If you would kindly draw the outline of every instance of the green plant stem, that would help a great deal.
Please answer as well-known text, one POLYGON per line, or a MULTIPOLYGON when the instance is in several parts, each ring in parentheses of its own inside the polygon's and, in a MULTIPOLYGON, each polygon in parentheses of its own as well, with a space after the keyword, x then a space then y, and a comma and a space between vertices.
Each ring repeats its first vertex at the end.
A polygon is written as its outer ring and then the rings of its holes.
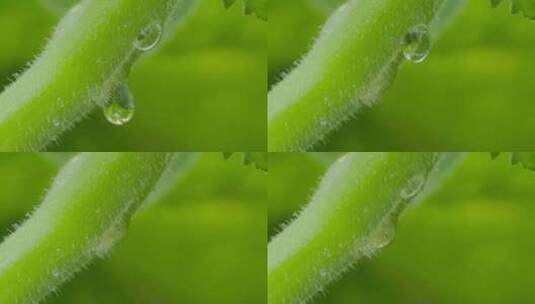
POLYGON ((312 48, 296 67, 279 83, 272 88, 268 95, 268 151, 300 151, 309 150, 316 144, 325 138, 327 134, 352 117, 364 106, 371 106, 391 82, 402 59, 403 40, 411 27, 422 24, 429 25, 445 0, 350 0, 342 6, 329 18, 312 48))
POLYGON ((188 9, 192 1, 186 0, 82 0, 78 5, 71 9, 59 24, 45 50, 25 72, 0 95, 0 151, 30 151, 41 150, 99 105, 103 105, 113 89, 126 78, 132 65, 141 53, 134 45, 137 38, 147 26, 157 23, 163 27, 172 20, 176 12, 188 9))
POLYGON ((171 153, 83 153, 70 160, 58 175, 42 203, 24 223, 0 245, 0 303, 36 303, 40 301, 91 261, 95 257, 104 257, 116 242, 124 235, 129 219, 158 180, 170 159, 171 153))
POLYGON ((444 160, 451 164, 451 159, 442 153, 349 153, 333 164, 325 175, 310 202, 286 228, 272 239, 268 246, 268 304, 291 303, 305 303, 348 269, 355 264, 364 256, 371 256, 379 249, 387 245, 394 236, 397 219, 406 206, 424 190, 429 178, 435 175, 433 169, 444 160))

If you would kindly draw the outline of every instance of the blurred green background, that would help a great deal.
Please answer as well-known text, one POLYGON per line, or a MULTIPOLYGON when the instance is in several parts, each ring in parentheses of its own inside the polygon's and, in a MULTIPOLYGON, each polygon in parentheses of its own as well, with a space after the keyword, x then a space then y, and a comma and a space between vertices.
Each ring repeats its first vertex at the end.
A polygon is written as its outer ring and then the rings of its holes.
MULTIPOLYGON (((442 185, 422 202, 409 208, 399 221, 395 240, 372 258, 362 260, 358 266, 327 288, 326 295, 318 296, 314 303, 334 304, 371 303, 462 303, 466 304, 529 303, 533 298, 535 264, 533 262, 535 226, 535 205, 532 200, 535 195, 535 172, 524 169, 519 165, 511 166, 505 154, 492 161, 489 153, 474 153, 467 155, 445 179, 442 185)), ((270 154, 268 220, 270 236, 277 232, 279 225, 288 220, 311 196, 329 162, 337 158, 336 153, 308 154, 295 154, 270 154)))
MULTIPOLYGON (((250 16, 243 16, 240 2, 228 10, 223 8, 223 0, 195 0, 196 4, 190 14, 178 24, 165 42, 161 43, 159 48, 140 60, 128 80, 136 102, 136 112, 132 121, 125 126, 117 127, 108 123, 98 108, 90 117, 60 138, 59 142, 52 144, 48 149, 62 151, 231 151, 264 151, 266 146, 266 45, 265 32, 266 22, 250 16)), ((13 75, 23 69, 27 63, 38 55, 59 19, 44 3, 67 1, 63 0, 0 0, 0 27, 2 31, 2 40, 0 44, 0 90, 11 81, 13 75)))
MULTIPOLYGON (((324 144, 315 148, 319 151, 388 151, 392 150, 419 151, 448 151, 533 150, 535 146, 533 135, 535 128, 535 88, 535 22, 519 16, 510 16, 507 0, 499 8, 492 9, 489 0, 477 1, 464 0, 464 6, 439 37, 426 61, 421 64, 403 63, 393 85, 378 105, 362 112, 354 119, 332 134, 324 144)), ((330 11, 343 0, 270 0, 270 9, 268 37, 269 79, 270 86, 277 82, 280 74, 290 69, 293 63, 306 53, 330 11)))
MULTIPOLYGON (((45 303, 93 304, 98 303, 166 304, 181 303, 264 303, 266 298, 266 213, 267 193, 265 189, 267 174, 251 166, 244 166, 237 155, 225 161, 220 153, 205 153, 196 155, 171 188, 150 205, 138 213, 131 222, 127 236, 112 251, 110 256, 104 260, 97 260, 68 283, 60 288, 58 294, 50 297, 45 303)), ((65 158, 64 154, 21 154, 0 153, 0 173, 3 177, 0 189, 0 236, 5 236, 14 224, 39 203, 65 158)))

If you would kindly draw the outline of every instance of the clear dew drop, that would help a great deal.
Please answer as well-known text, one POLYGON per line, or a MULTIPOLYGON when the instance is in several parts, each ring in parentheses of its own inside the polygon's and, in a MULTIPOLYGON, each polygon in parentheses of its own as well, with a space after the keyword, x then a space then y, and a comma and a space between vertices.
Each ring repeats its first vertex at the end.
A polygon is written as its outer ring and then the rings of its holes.
POLYGON ((403 188, 400 195, 402 199, 407 200, 414 198, 422 189, 424 185, 425 181, 425 177, 422 175, 418 174, 410 178, 410 179, 406 187, 403 188))
POLYGON ((389 217, 384 219, 368 237, 366 242, 362 249, 362 254, 368 257, 373 256, 377 250, 381 249, 390 243, 393 239, 395 235, 395 225, 392 219, 389 217))
POLYGON ((152 23, 143 29, 138 36, 134 43, 135 48, 141 51, 145 52, 150 50, 154 48, 159 42, 162 36, 163 30, 161 24, 157 23, 152 23))
POLYGON ((428 55, 430 51, 431 45, 431 41, 429 32, 427 26, 423 24, 419 24, 411 28, 405 37, 404 45, 403 50, 404 57, 408 60, 415 63, 420 63, 424 61, 428 55))
POLYGON ((111 123, 115 125, 123 125, 128 122, 132 119, 135 111, 135 105, 133 97, 127 85, 121 83, 115 90, 110 99, 106 103, 103 108, 103 112, 107 120, 111 123))

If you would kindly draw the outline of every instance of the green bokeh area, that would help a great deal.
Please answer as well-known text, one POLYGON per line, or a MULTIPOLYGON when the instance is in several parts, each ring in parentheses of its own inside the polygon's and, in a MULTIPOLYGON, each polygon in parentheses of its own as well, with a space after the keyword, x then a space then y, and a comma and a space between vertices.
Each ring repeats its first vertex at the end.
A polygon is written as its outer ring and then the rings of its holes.
MULTIPOLYGON (((234 156, 226 161, 220 153, 204 153, 197 155, 168 191, 149 206, 137 213, 130 225, 127 235, 112 251, 109 257, 103 260, 99 259, 61 288, 44 303, 50 304, 71 303, 83 304, 96 303, 131 303, 135 304, 158 303, 264 303, 266 298, 266 215, 267 193, 265 189, 267 174, 250 166, 243 165, 239 157, 234 156)), ((17 154, 1 153, 0 158, 0 172, 5 178, 0 189, 0 235, 5 236, 43 197, 66 157, 58 154, 17 154)))
MULTIPOLYGON (((265 28, 267 23, 254 17, 243 15, 241 5, 235 5, 227 10, 223 6, 223 1, 205 0, 195 0, 194 8, 172 28, 166 30, 167 39, 137 63, 128 79, 136 104, 136 112, 132 121, 124 126, 115 126, 107 122, 100 109, 96 109, 88 118, 60 137, 59 141, 50 145, 49 150, 67 151, 264 151, 266 146, 266 50, 265 28)), ((59 20, 53 9, 47 8, 44 2, 62 2, 58 0, 1 0, 0 5, 0 24, 3 33, 0 48, 0 88, 5 86, 42 50, 59 20)))
MULTIPOLYGON (((535 128, 535 92, 533 85, 535 74, 535 22, 517 15, 511 16, 507 2, 493 10, 489 1, 474 1, 464 0, 464 6, 445 28, 435 43, 428 58, 422 64, 403 63, 393 84, 379 104, 358 114, 354 119, 333 133, 324 144, 315 148, 320 151, 448 151, 533 150, 535 146, 532 133, 535 128)), ((272 86, 310 47, 326 17, 339 0, 271 0, 270 5, 270 27, 268 33, 269 82, 272 86)))
MULTIPOLYGON (((334 304, 365 303, 457 303, 474 304, 523 303, 530 302, 533 297, 532 287, 535 283, 533 256, 535 249, 535 223, 532 219, 535 212, 533 201, 535 194, 535 173, 516 165, 510 165, 507 156, 503 154, 493 161, 488 153, 474 153, 467 155, 445 179, 440 187, 423 201, 407 210, 399 221, 396 236, 392 243, 377 253, 375 257, 363 260, 358 266, 327 288, 325 295, 318 296, 314 303, 334 304)), ((276 233, 280 224, 288 220, 311 196, 327 166, 313 155, 297 154, 281 154, 276 157, 270 157, 269 200, 268 207, 270 235, 276 233), (301 175, 307 178, 294 178, 301 175), (287 165, 293 162, 294 166, 287 165)))

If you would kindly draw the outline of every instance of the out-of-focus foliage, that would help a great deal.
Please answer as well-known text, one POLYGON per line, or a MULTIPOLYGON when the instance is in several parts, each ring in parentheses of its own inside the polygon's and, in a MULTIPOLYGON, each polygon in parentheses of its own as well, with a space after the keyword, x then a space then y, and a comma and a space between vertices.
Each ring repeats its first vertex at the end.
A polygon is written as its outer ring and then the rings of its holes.
MULTIPOLYGON (((318 146, 317 150, 342 151, 369 150, 374 151, 397 150, 532 150, 535 146, 532 139, 535 126, 533 100, 533 81, 535 74, 535 22, 521 16, 511 16, 505 4, 493 9, 488 1, 465 1, 465 5, 438 38, 428 58, 421 64, 403 63, 393 84, 379 104, 361 113, 353 120, 332 134, 323 146, 318 146)), ((269 81, 272 86, 309 48, 329 10, 319 9, 317 3, 329 4, 333 7, 340 1, 298 0, 292 1, 274 0, 270 2, 270 27, 268 33, 269 81)))
MULTIPOLYGON (((535 19, 535 1, 531 0, 511 0, 510 9, 512 14, 522 13, 524 16, 528 18, 535 19)), ((491 0, 492 5, 494 6, 498 6, 504 0, 491 0)))
MULTIPOLYGON (((467 156, 436 191, 419 204, 408 210, 399 222, 396 236, 393 242, 376 256, 362 263, 328 288, 325 295, 319 297, 314 303, 468 303, 519 303, 531 300, 531 286, 535 283, 535 279, 530 275, 535 269, 531 259, 535 244, 533 240, 535 224, 532 220, 535 210, 533 199, 535 195, 535 173, 520 166, 511 166, 505 153, 493 160, 488 153, 474 153, 467 156)), ((323 171, 311 157, 301 154, 280 154, 276 157, 270 157, 270 174, 268 192, 278 194, 270 197, 268 208, 270 227, 275 227, 307 201, 317 184, 317 179, 323 171), (296 179, 295 176, 307 176, 307 179, 296 179), (286 197, 285 204, 280 202, 286 197)))
MULTIPOLYGON (((267 0, 242 0, 243 4, 243 10, 245 14, 251 14, 255 15, 260 18, 266 20, 268 15, 267 8, 267 0)), ((227 7, 229 7, 237 1, 235 0, 223 0, 223 1, 227 7)))
MULTIPOLYGON (((58 295, 50 298, 46 303, 249 303, 260 303, 266 299, 266 224, 265 209, 267 197, 265 189, 266 174, 250 166, 243 166, 238 159, 224 160, 220 153, 207 153, 199 156, 187 171, 176 182, 173 188, 151 205, 139 212, 132 221, 127 236, 112 252, 109 258, 97 261, 67 284, 61 288, 58 295)), ((0 154, 0 172, 4 186, 0 188, 0 235, 6 235, 13 223, 19 220, 41 199, 60 165, 62 157, 33 154, 0 154)))
MULTIPOLYGON (((256 168, 265 171, 269 170, 268 169, 268 155, 267 153, 259 152, 240 152, 241 158, 242 158, 242 162, 244 165, 248 165, 253 164, 256 168)), ((231 157, 235 153, 231 152, 223 152, 223 156, 227 159, 231 157)))
MULTIPOLYGON (((535 153, 531 152, 510 152, 506 154, 510 155, 509 156, 510 162, 513 165, 521 164, 524 168, 531 170, 535 170, 535 153)), ((499 156, 501 152, 492 152, 491 155, 494 159, 495 158, 499 156)))
MULTIPOLYGON (((266 143, 266 99, 265 22, 255 17, 243 15, 242 8, 238 4, 226 10, 222 1, 198 0, 197 7, 187 19, 168 31, 169 37, 160 47, 141 60, 132 71, 129 81, 136 103, 136 112, 132 121, 126 125, 119 127, 108 124, 101 111, 94 111, 89 118, 61 137, 60 142, 49 148, 57 151, 72 150, 82 151, 105 150, 135 150, 139 151, 186 150, 196 151, 203 150, 215 151, 228 150, 264 150, 266 143)), ((3 29, 2 46, 0 50, 0 87, 4 87, 44 46, 59 18, 39 0, 18 1, 14 0, 0 1, 0 25, 3 29)))

